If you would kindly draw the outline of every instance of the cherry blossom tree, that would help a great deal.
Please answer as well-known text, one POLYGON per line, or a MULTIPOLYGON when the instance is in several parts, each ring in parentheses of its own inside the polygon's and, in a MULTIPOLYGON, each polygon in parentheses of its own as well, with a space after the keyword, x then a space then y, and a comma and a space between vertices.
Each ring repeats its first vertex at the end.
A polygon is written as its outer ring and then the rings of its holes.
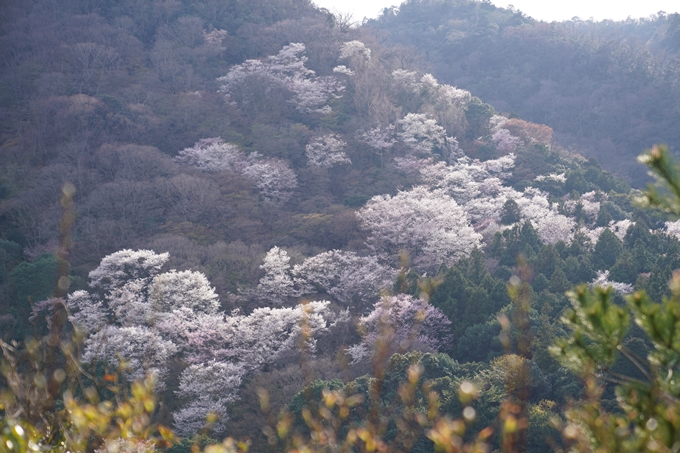
POLYGON ((499 129, 492 135, 492 139, 496 144, 497 151, 503 154, 507 154, 514 153, 521 142, 521 139, 513 136, 511 134, 507 129, 499 129))
POLYGON ((583 194, 576 200, 569 200, 565 202, 565 208, 572 213, 574 213, 579 203, 583 212, 592 224, 596 221, 600 208, 600 199, 606 200, 606 194, 600 193, 596 191, 592 191, 583 194))
POLYGON ((171 357, 177 352, 177 346, 171 341, 163 339, 154 329, 144 326, 130 326, 126 327, 112 326, 107 326, 101 330, 87 337, 84 344, 83 362, 88 363, 101 360, 118 370, 124 371, 127 378, 130 382, 143 380, 147 375, 154 375, 157 390, 164 388, 164 379, 167 373, 166 365, 171 357))
POLYGON ((374 250, 389 259, 395 258, 400 250, 406 250, 416 266, 425 269, 433 269, 444 263, 450 265, 480 244, 481 235, 477 234, 470 225, 467 215, 454 199, 441 190, 429 190, 423 186, 418 186, 409 191, 401 192, 394 196, 385 195, 373 197, 357 214, 362 226, 371 233, 367 241, 374 250))
POLYGON ((543 243, 554 244, 561 240, 567 243, 571 242, 577 227, 575 220, 559 213, 556 204, 551 205, 546 194, 534 188, 527 188, 524 193, 523 197, 515 200, 519 205, 523 221, 530 220, 543 243))
MULTIPOLYGON (((130 381, 143 379, 150 374, 155 377, 157 388, 164 388, 164 379, 168 372, 167 364, 173 357, 182 359, 191 364, 181 375, 178 396, 187 403, 174 414, 177 431, 190 436, 203 427, 206 415, 211 412, 219 417, 219 423, 212 428, 219 432, 227 418, 227 405, 238 397, 238 388, 244 376, 272 360, 284 351, 296 348, 304 332, 304 345, 312 352, 316 335, 324 332, 344 315, 333 314, 329 309, 329 302, 319 301, 288 308, 260 308, 245 316, 233 311, 229 316, 219 310, 219 298, 203 274, 191 271, 160 271, 170 256, 147 250, 122 250, 104 258, 99 267, 90 273, 90 285, 93 291, 80 290, 69 295, 67 302, 72 323, 85 334, 82 362, 89 363, 100 361, 123 371, 130 381)), ((262 267, 266 271, 261 290, 282 298, 294 290, 288 258, 284 251, 274 247, 268 254, 262 267)))
POLYGON ((305 148, 309 166, 327 168, 327 169, 339 164, 351 164, 351 160, 347 156, 342 150, 348 144, 339 138, 336 134, 329 134, 317 137, 307 144, 305 148))
POLYGON ((384 297, 374 305, 373 311, 359 320, 359 328, 362 333, 362 342, 347 349, 349 354, 355 363, 371 357, 377 352, 385 353, 385 351, 395 352, 421 348, 437 351, 441 348, 445 347, 451 342, 450 327, 451 322, 442 311, 422 299, 417 299, 405 294, 400 294, 395 296, 384 297))
POLYGON ((435 147, 440 148, 444 147, 446 140, 446 132, 444 128, 438 125, 436 120, 431 118, 424 114, 409 113, 403 119, 399 121, 400 131, 398 135, 401 140, 411 151, 417 155, 430 155, 435 147))
POLYGON ((366 143, 373 148, 379 153, 381 160, 381 167, 383 162, 383 154, 394 146, 396 142, 394 138, 395 130, 395 125, 389 125, 385 127, 381 126, 362 132, 358 137, 358 138, 366 143))
POLYGON ((597 276, 590 284, 591 287, 595 286, 604 288, 611 287, 617 292, 623 294, 628 294, 633 293, 634 289, 633 285, 625 283, 618 282, 614 282, 609 280, 610 276, 609 270, 603 270, 597 272, 597 276))
POLYGON ((260 280, 256 288, 244 292, 245 296, 258 300, 267 304, 280 305, 284 303, 291 297, 295 297, 300 295, 299 290, 295 288, 295 283, 291 274, 290 258, 285 250, 276 246, 268 251, 260 268, 264 270, 265 274, 260 280))
POLYGON ((365 44, 357 40, 353 40, 342 44, 339 58, 342 59, 357 57, 359 57, 367 61, 371 59, 371 50, 365 46, 365 44))
POLYGON ((286 161, 278 159, 265 159, 261 160, 254 160, 242 170, 242 174, 251 180, 262 196, 265 200, 273 202, 284 202, 290 199, 293 191, 297 186, 297 177, 294 171, 286 161))
POLYGON ((228 361, 239 364, 250 372, 275 359, 281 353, 296 347, 304 328, 310 336, 307 340, 307 347, 312 351, 314 346, 314 336, 324 333, 338 321, 344 319, 344 314, 337 315, 331 312, 328 301, 315 301, 293 307, 276 308, 266 307, 258 308, 248 315, 242 315, 236 311, 227 316, 203 316, 185 323, 184 328, 178 326, 186 337, 189 347, 186 356, 190 363, 204 363, 214 361, 228 361))
POLYGON ((211 427, 214 432, 224 432, 228 418, 227 410, 229 405, 238 399, 238 391, 246 371, 243 366, 230 363, 212 361, 208 363, 192 365, 185 369, 180 378, 179 389, 176 393, 179 399, 186 402, 182 408, 173 413, 173 417, 176 431, 180 436, 189 437, 206 427, 208 415, 212 415, 216 421, 211 427))
POLYGON ((129 249, 125 249, 104 257, 99 266, 89 273, 90 286, 103 291, 109 291, 132 279, 143 279, 151 277, 158 274, 163 266, 169 258, 169 253, 164 253, 158 254, 151 250, 142 250, 134 251, 129 249))
POLYGON ((563 183, 566 182, 566 177, 565 173, 558 174, 554 173, 549 174, 545 175, 540 175, 536 176, 535 180, 538 181, 542 181, 551 180, 563 183))
POLYGON ((306 293, 316 292, 330 295, 343 305, 348 306, 362 307, 373 302, 379 298, 381 290, 391 287, 397 275, 397 270, 381 264, 375 256, 362 257, 353 252, 346 252, 338 250, 333 250, 308 258, 301 264, 294 267, 292 272, 295 277, 296 284, 306 293))
POLYGON ((175 159, 176 162, 189 164, 207 172, 232 171, 240 173, 249 179, 265 200, 273 202, 284 202, 289 199, 293 191, 297 186, 297 177, 295 173, 287 162, 279 159, 264 159, 257 153, 253 153, 247 158, 238 146, 224 142, 221 138, 200 139, 193 147, 182 150, 175 159))
POLYGON ((444 162, 440 162, 423 167, 420 171, 422 181, 432 188, 443 190, 454 199, 470 217, 471 221, 475 224, 490 222, 499 222, 502 208, 507 200, 519 198, 523 194, 502 184, 511 175, 510 171, 514 166, 515 156, 511 154, 498 159, 482 162, 465 157, 458 159, 449 165, 444 162))
POLYGON ((676 238, 676 239, 680 239, 680 220, 676 220, 676 221, 669 222, 665 222, 664 227, 666 234, 667 234, 676 238))
POLYGON ((246 166, 247 162, 245 155, 238 146, 230 143, 225 143, 220 137, 202 139, 195 143, 193 147, 183 149, 175 158, 176 162, 192 165, 206 172, 215 172, 228 170, 233 171, 240 171, 246 166))
POLYGON ((271 90, 279 88, 289 91, 292 95, 291 101, 300 111, 326 113, 330 111, 327 102, 343 90, 344 86, 334 77, 317 77, 315 72, 305 67, 307 59, 304 55, 305 45, 301 43, 292 43, 284 47, 277 55, 267 57, 264 61, 254 60, 248 60, 231 68, 226 76, 216 79, 221 84, 219 91, 223 93, 232 101, 243 104, 256 102, 256 98, 265 99, 271 90), (262 81, 259 90, 251 90, 253 79, 262 81))

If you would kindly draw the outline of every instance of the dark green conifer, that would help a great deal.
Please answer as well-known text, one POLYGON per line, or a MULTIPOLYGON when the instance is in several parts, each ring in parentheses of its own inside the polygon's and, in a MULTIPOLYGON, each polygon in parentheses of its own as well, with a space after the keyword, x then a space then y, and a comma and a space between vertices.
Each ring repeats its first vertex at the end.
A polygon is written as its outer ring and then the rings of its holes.
POLYGON ((593 254, 593 263, 596 270, 609 269, 614 265, 619 255, 623 250, 623 244, 611 230, 605 229, 600 236, 595 246, 593 254))
POLYGON ((562 294, 571 288, 571 282, 567 278, 564 272, 561 268, 557 268, 553 274, 552 274, 548 288, 550 292, 558 294, 562 294))
POLYGON ((508 199, 505 203, 501 215, 501 223, 504 225, 510 225, 514 223, 519 222, 521 218, 521 213, 518 205, 516 201, 512 199, 508 199))

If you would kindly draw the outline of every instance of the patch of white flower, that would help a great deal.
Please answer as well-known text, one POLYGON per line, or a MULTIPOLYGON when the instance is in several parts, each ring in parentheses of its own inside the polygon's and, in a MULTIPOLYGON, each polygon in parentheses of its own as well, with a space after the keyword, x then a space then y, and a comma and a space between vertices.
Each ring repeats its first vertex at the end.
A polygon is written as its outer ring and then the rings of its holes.
POLYGON ((307 59, 304 55, 305 45, 301 43, 292 43, 284 47, 277 55, 270 56, 263 60, 247 60, 242 64, 233 66, 226 75, 217 79, 220 84, 219 91, 223 93, 233 102, 248 103, 267 95, 267 91, 273 88, 278 87, 286 89, 293 93, 292 101, 296 108, 302 111, 311 112, 328 113, 330 108, 326 103, 331 99, 338 96, 344 90, 344 86, 334 77, 320 77, 305 66, 307 59), (254 90, 248 85, 248 81, 258 79, 265 82, 264 90, 254 90))
POLYGON ((355 74, 356 73, 344 65, 340 65, 333 68, 333 72, 335 73, 342 74, 349 76, 354 76, 355 74))
POLYGON ((676 238, 680 240, 680 220, 676 220, 678 221, 669 222, 665 222, 665 229, 664 227, 666 234, 667 234, 676 238))
POLYGON ((341 164, 352 164, 350 159, 343 150, 346 147, 347 143, 341 139, 335 134, 329 134, 317 137, 308 144, 305 148, 309 166, 317 167, 328 168, 341 164))
POLYGON ((347 42, 343 43, 340 50, 340 59, 351 58, 357 56, 359 56, 368 61, 371 59, 371 50, 365 46, 365 44, 357 40, 347 42))
POLYGON ((395 125, 391 124, 387 126, 379 126, 361 133, 358 138, 366 143, 373 148, 382 151, 392 148, 397 141, 394 139, 395 131, 395 125))
POLYGON ((409 113, 403 119, 399 121, 400 131, 398 135, 402 141, 414 154, 427 156, 432 153, 435 147, 442 148, 446 143, 446 130, 442 127, 438 125, 436 120, 424 114, 409 113))
POLYGON ((566 174, 564 173, 559 174, 551 173, 552 174, 544 175, 538 175, 535 179, 535 181, 542 181, 551 180, 563 183, 566 182, 566 174))
POLYGON ((492 132, 497 132, 502 129, 504 125, 508 122, 507 118, 501 115, 493 115, 489 120, 489 126, 492 132))
POLYGON ((600 287, 604 288, 611 287, 617 292, 621 294, 628 294, 633 293, 634 289, 633 285, 625 283, 611 281, 609 280, 610 274, 608 270, 598 271, 596 277, 590 284, 591 287, 600 287))

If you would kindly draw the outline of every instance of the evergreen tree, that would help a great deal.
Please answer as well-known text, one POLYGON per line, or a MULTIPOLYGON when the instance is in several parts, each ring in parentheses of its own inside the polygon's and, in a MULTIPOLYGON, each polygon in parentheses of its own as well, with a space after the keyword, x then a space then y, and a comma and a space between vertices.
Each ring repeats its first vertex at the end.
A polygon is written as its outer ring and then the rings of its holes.
POLYGON ((609 212, 605 207, 604 204, 601 204, 596 221, 595 227, 607 227, 612 220, 613 222, 613 218, 609 212))
POLYGON ((481 285, 484 279, 490 275, 486 267, 484 254, 482 252, 479 248, 475 248, 470 254, 469 258, 463 258, 455 265, 460 268, 466 278, 475 285, 481 285))
POLYGON ((624 243, 627 248, 633 248, 636 242, 639 240, 647 247, 649 247, 653 244, 654 240, 654 236, 650 233, 649 228, 646 222, 642 219, 638 217, 635 224, 629 227, 624 238, 624 243))
POLYGON ((574 170, 568 175, 565 185, 565 189, 569 192, 577 192, 578 194, 582 194, 588 192, 590 188, 590 186, 584 177, 582 170, 574 170))
POLYGON ((600 236, 595 246, 592 258, 595 269, 599 270, 606 269, 610 269, 616 262, 619 255, 623 250, 623 244, 611 230, 605 229, 600 236))
POLYGON ((16 290, 16 298, 20 306, 41 301, 51 296, 56 288, 57 278, 57 260, 53 254, 45 254, 32 263, 26 262, 21 263, 13 269, 10 275, 16 290))
POLYGON ((613 281, 634 284, 638 276, 637 267, 633 254, 632 254, 625 249, 619 256, 615 264, 610 271, 610 279, 613 281))
POLYGON ((442 283, 435 289, 430 298, 430 303, 441 310, 454 324, 454 328, 459 321, 463 316, 466 304, 472 290, 472 284, 466 279, 461 271, 454 265, 445 275, 442 283))
POLYGON ((555 272, 556 268, 561 267, 561 259, 555 247, 549 244, 542 248, 536 260, 536 266, 537 270, 545 275, 551 275, 555 272))
POLYGON ((508 199, 503 206, 503 209, 501 213, 501 224, 506 225, 510 225, 514 223, 519 222, 521 218, 521 213, 518 205, 516 201, 512 199, 508 199))
POLYGON ((531 222, 528 221, 523 224, 520 235, 520 241, 524 246, 524 250, 527 256, 537 254, 542 247, 542 243, 538 235, 531 222))
POLYGON ((553 274, 552 274, 548 288, 550 292, 558 294, 562 294, 572 287, 563 270, 558 267, 553 274))
POLYGON ((539 293, 546 289, 550 286, 550 282, 549 281, 543 273, 539 273, 534 279, 532 286, 535 292, 539 293))
POLYGON ((637 239, 635 243, 632 254, 636 273, 642 273, 650 271, 653 263, 653 254, 650 253, 641 239, 637 239))
POLYGON ((476 287, 472 292, 466 304, 463 318, 460 327, 456 329, 460 334, 464 333, 467 328, 479 323, 485 322, 495 311, 494 306, 486 290, 480 287, 476 287))

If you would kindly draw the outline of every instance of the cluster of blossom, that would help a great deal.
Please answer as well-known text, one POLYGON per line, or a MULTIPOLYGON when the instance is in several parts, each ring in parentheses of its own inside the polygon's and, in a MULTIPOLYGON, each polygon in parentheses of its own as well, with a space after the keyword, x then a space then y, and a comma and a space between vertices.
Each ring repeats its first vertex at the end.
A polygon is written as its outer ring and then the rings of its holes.
POLYGON ((304 329, 313 336, 305 339, 305 346, 309 352, 313 352, 315 343, 314 335, 321 333, 338 321, 344 319, 345 313, 337 315, 330 311, 328 301, 314 301, 301 305, 280 308, 264 307, 254 309, 247 317, 234 310, 229 316, 211 317, 200 317, 193 320, 186 320, 187 326, 184 330, 188 347, 186 358, 189 363, 197 364, 215 361, 235 363, 249 372, 259 369, 263 365, 270 362, 283 352, 295 348, 304 329))
POLYGON ((500 221, 503 206, 507 200, 512 199, 518 203, 521 215, 521 221, 531 221, 542 241, 553 244, 559 241, 570 242, 577 226, 575 220, 559 213, 557 204, 550 205, 547 194, 535 188, 527 188, 523 193, 503 184, 510 175, 510 171, 514 166, 515 155, 509 154, 498 159, 482 162, 464 157, 449 165, 442 162, 426 166, 421 169, 421 178, 430 187, 436 190, 442 190, 454 199, 460 205, 476 226, 487 229, 500 221))
POLYGON ((410 255, 414 265, 422 269, 434 269, 442 263, 450 265, 480 245, 481 236, 474 231, 464 210, 443 190, 431 190, 423 186, 418 186, 408 191, 401 192, 394 196, 385 195, 373 197, 357 214, 363 228, 371 232, 367 242, 371 248, 386 259, 394 259, 401 250, 406 250, 410 255))
POLYGON ((409 113, 404 118, 398 121, 400 128, 398 135, 402 141, 414 154, 427 156, 431 154, 434 147, 443 148, 447 141, 446 130, 442 127, 438 125, 436 120, 424 114, 409 113))
POLYGON ((397 270, 380 263, 375 256, 360 256, 352 252, 333 250, 308 258, 301 264, 291 267, 289 257, 286 251, 278 247, 274 247, 268 251, 260 268, 266 271, 255 288, 241 292, 245 297, 255 300, 278 304, 283 304, 291 298, 313 293, 329 295, 341 304, 347 306, 362 307, 373 302, 383 289, 389 288, 396 277, 397 270))
POLYGON ((338 250, 332 250, 306 259, 302 264, 294 266, 292 272, 297 283, 304 293, 323 293, 333 296, 337 301, 346 306, 362 307, 375 301, 382 290, 390 288, 397 275, 397 270, 380 263, 375 256, 360 256, 353 252, 346 252, 338 250))
POLYGON ((176 162, 192 165, 206 172, 232 171, 241 173, 249 179, 267 201, 281 202, 286 201, 297 186, 297 176, 286 161, 278 159, 262 159, 258 153, 253 153, 247 158, 237 145, 224 142, 220 137, 199 140, 193 147, 183 149, 175 158, 176 162))
POLYGON ((495 133, 499 131, 508 123, 508 119, 504 116, 500 115, 493 115, 489 120, 489 127, 491 131, 495 133))
POLYGON ((362 342, 347 349, 354 364, 371 357, 380 350, 394 352, 417 348, 437 351, 448 344, 451 338, 449 327, 451 322, 440 310, 422 299, 417 299, 405 294, 401 294, 394 296, 384 297, 375 304, 371 313, 361 318, 359 322, 359 328, 362 332, 362 342))
POLYGON ((361 133, 358 138, 370 146, 382 152, 392 148, 396 142, 394 138, 395 130, 395 125, 391 124, 387 126, 379 126, 361 133))
POLYGON ((246 156, 236 144, 226 143, 219 137, 209 138, 201 139, 192 146, 184 149, 180 151, 174 160, 178 163, 192 165, 206 172, 233 171, 241 171, 247 162, 246 156))
POLYGON ((569 244, 573 238, 577 225, 574 219, 559 213, 556 203, 551 205, 546 194, 539 190, 534 188, 527 188, 524 192, 522 197, 515 200, 519 205, 523 220, 527 220, 531 221, 541 240, 545 243, 550 244, 556 244, 559 240, 569 244))
POLYGON ((414 92, 419 92, 422 87, 418 80, 418 74, 414 71, 409 71, 402 69, 397 69, 392 72, 392 77, 396 85, 400 87, 405 88, 414 92))
POLYGON ((623 294, 628 294, 633 293, 634 289, 633 285, 625 283, 618 282, 614 282, 609 280, 610 274, 608 270, 598 271, 596 277, 590 284, 591 287, 600 287, 604 288, 611 287, 617 292, 623 294))
POLYGON ((271 158, 273 159, 251 159, 251 163, 240 172, 249 179, 258 190, 265 200, 275 202, 284 202, 288 200, 297 186, 297 177, 294 171, 289 165, 287 161, 271 158))
POLYGON ((552 173, 553 174, 544 175, 540 175, 536 176, 535 181, 542 181, 551 180, 564 183, 565 181, 566 183, 566 177, 565 173, 558 174, 552 173))
POLYGON ((507 154, 514 153, 522 141, 520 138, 514 136, 506 129, 499 129, 492 135, 492 139, 496 144, 497 151, 503 154, 507 154))
POLYGON ((220 47, 228 34, 227 30, 220 29, 216 29, 209 32, 204 32, 203 34, 204 40, 207 44, 211 46, 220 47))
POLYGON ((227 405, 237 397, 239 384, 245 374, 272 360, 284 350, 294 348, 304 329, 311 334, 307 344, 313 347, 313 335, 325 331, 332 316, 328 309, 328 302, 320 301, 292 308, 254 310, 248 317, 233 312, 229 317, 219 311, 218 296, 202 273, 189 271, 160 272, 170 256, 147 250, 122 250, 104 258, 99 267, 90 273, 91 292, 80 290, 70 294, 67 302, 72 323, 85 334, 83 362, 101 361, 118 369, 123 369, 129 380, 140 380, 150 373, 155 376, 158 388, 163 388, 167 362, 178 356, 193 365, 182 372, 178 397, 188 403, 174 414, 177 431, 187 435, 193 434, 204 425, 208 412, 223 415, 221 423, 226 421, 227 405))
POLYGON ((667 234, 676 238, 680 240, 680 220, 676 220, 678 221, 669 222, 665 222, 665 227, 664 229, 666 233, 667 234))
POLYGON ((200 431, 205 427, 207 414, 212 414, 216 420, 211 428, 216 432, 224 432, 228 418, 227 407, 238 399, 238 391, 246 371, 243 366, 226 362, 211 362, 191 365, 183 372, 180 380, 178 393, 187 398, 188 403, 173 414, 177 435, 189 437, 200 431))
POLYGON ((470 92, 452 86, 447 84, 439 84, 437 80, 430 74, 425 74, 419 78, 417 72, 400 69, 392 71, 392 78, 396 86, 403 90, 415 93, 422 93, 425 88, 435 104, 453 105, 458 108, 463 108, 472 100, 472 96, 470 92))
POLYGON ((339 65, 335 67, 334 66, 333 71, 334 73, 343 74, 349 76, 354 76, 355 72, 348 68, 347 66, 343 65, 339 65))
POLYGON ((522 194, 509 187, 504 186, 502 182, 510 176, 510 171, 514 166, 515 156, 511 154, 498 159, 482 162, 465 157, 458 159, 450 165, 440 162, 422 167, 420 171, 422 181, 430 187, 436 189, 443 189, 460 204, 470 217, 473 223, 489 220, 499 221, 503 204, 509 199, 520 198, 522 194))
POLYGON ((629 227, 634 225, 636 223, 628 219, 624 219, 619 221, 611 221, 607 227, 598 227, 590 229, 583 228, 578 231, 585 236, 590 242, 592 247, 596 244, 600 236, 605 229, 608 229, 614 233, 620 240, 624 239, 629 227))
POLYGON ((264 270, 265 274, 260 280, 256 288, 245 295, 258 300, 265 301, 278 305, 285 303, 291 297, 297 297, 303 293, 295 287, 295 283, 291 274, 290 258, 285 250, 275 246, 267 252, 260 268, 264 270))
POLYGON ((351 164, 351 160, 342 150, 346 147, 347 143, 339 138, 336 134, 326 134, 316 138, 307 144, 305 148, 309 166, 313 166, 325 168, 329 168, 339 164, 351 164))
POLYGON ((267 57, 264 61, 256 60, 248 60, 231 68, 226 76, 216 79, 221 85, 219 91, 232 98, 245 82, 254 78, 263 79, 270 87, 280 87, 288 90, 294 94, 293 102, 298 110, 309 112, 313 111, 325 113, 331 108, 326 103, 333 97, 345 89, 335 77, 317 77, 315 72, 305 67, 307 59, 304 55, 305 47, 303 43, 291 43, 283 48, 277 55, 267 57))
POLYGON ((343 43, 340 50, 340 59, 352 58, 356 56, 360 57, 368 61, 371 59, 371 50, 365 46, 365 44, 357 40, 347 42, 343 43))
POLYGON ((607 195, 597 191, 592 191, 584 194, 577 200, 570 199, 565 202, 565 207, 568 211, 573 213, 576 209, 578 204, 580 204, 583 211, 591 222, 595 222, 600 210, 600 200, 605 201, 607 195))

